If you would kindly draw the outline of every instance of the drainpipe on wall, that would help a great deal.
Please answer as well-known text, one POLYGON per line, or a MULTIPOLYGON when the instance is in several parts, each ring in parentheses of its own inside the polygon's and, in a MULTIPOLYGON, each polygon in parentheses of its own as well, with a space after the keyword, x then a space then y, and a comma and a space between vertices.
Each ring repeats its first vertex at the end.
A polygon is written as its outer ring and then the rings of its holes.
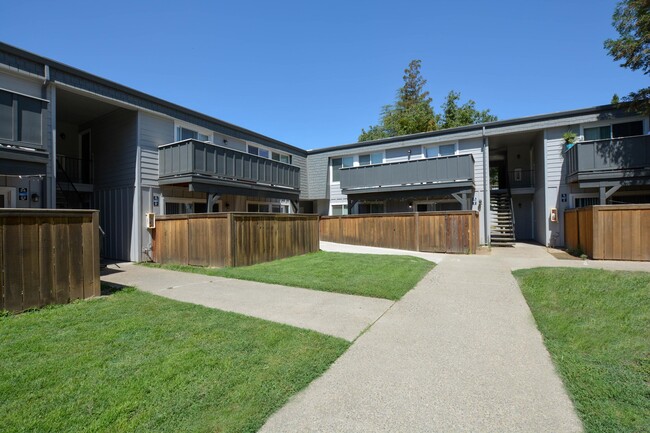
POLYGON ((489 165, 489 146, 488 139, 485 134, 485 126, 482 130, 483 148, 482 146, 483 158, 483 206, 484 228, 484 236, 486 245, 490 246, 491 244, 489 225, 489 190, 490 186, 489 165))
POLYGON ((50 89, 49 107, 50 111, 51 135, 51 147, 47 150, 50 152, 49 163, 51 173, 48 177, 46 169, 46 192, 45 207, 53 209, 56 208, 57 180, 57 165, 56 161, 57 147, 56 143, 57 141, 56 96, 56 87, 50 76, 50 67, 46 64, 44 67, 44 79, 42 87, 43 99, 47 99, 47 90, 50 89))

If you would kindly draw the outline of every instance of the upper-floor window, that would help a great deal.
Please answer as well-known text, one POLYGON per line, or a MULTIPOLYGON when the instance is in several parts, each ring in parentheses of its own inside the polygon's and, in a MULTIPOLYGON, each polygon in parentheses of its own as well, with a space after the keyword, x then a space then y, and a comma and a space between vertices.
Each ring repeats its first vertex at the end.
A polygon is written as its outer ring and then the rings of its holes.
POLYGON ((8 92, 0 90, 0 139, 4 139, 16 142, 35 145, 42 145, 43 132, 42 113, 46 102, 40 99, 8 92))
POLYGON ((247 211, 250 212, 275 213, 290 213, 290 209, 288 204, 273 202, 253 202, 249 201, 247 204, 247 211))
POLYGON ((247 153, 251 154, 281 162, 291 164, 291 155, 285 154, 267 149, 262 147, 248 144, 247 147, 247 153))
POLYGON ((609 125, 600 126, 588 128, 584 128, 584 138, 586 141, 597 140, 601 140, 613 138, 634 136, 639 135, 643 135, 643 121, 634 121, 632 122, 627 122, 609 125))
POLYGON ((176 126, 176 141, 179 141, 189 139, 193 139, 201 141, 210 141, 210 137, 208 134, 202 133, 196 130, 181 126, 176 126))
POLYGON ((429 158, 445 156, 452 156, 456 154, 456 144, 443 144, 445 145, 428 146, 425 150, 425 154, 426 158, 429 158))
POLYGON ((342 168, 353 167, 354 163, 354 159, 351 155, 350 157, 334 158, 332 160, 332 177, 331 175, 332 182, 340 182, 340 169, 342 168))
POLYGON ((366 165, 377 164, 381 164, 383 161, 383 153, 379 152, 378 152, 376 153, 375 153, 359 155, 358 160, 360 166, 366 165))
POLYGON ((291 155, 283 154, 276 152, 272 152, 272 159, 276 161, 282 162, 287 164, 291 164, 291 155))

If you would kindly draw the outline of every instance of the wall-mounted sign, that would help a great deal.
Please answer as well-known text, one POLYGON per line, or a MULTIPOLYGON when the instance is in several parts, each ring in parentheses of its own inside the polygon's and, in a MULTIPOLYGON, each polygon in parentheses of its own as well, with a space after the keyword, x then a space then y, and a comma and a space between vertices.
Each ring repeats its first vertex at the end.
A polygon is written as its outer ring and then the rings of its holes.
POLYGON ((159 207, 159 195, 153 195, 153 206, 155 207, 159 207))
POLYGON ((27 201, 28 199, 28 193, 27 188, 19 188, 18 197, 20 202, 21 201, 27 201))
POLYGON ((567 202, 567 195, 568 194, 565 193, 561 194, 561 202, 567 202))

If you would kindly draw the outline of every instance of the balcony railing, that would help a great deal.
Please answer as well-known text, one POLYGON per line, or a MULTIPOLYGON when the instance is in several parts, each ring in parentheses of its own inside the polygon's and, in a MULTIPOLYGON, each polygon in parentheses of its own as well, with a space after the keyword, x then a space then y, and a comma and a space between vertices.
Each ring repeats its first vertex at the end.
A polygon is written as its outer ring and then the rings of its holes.
POLYGON ((513 170, 508 173, 509 177, 509 187, 512 189, 526 188, 530 188, 534 187, 534 180, 535 174, 534 170, 513 170))
POLYGON ((67 176, 63 176, 64 180, 68 182, 87 184, 92 184, 94 180, 93 160, 76 158, 62 155, 57 155, 56 159, 57 159, 59 169, 64 171, 67 176))
POLYGON ((300 191, 300 168, 292 165, 250 154, 215 144, 191 139, 163 145, 159 147, 159 177, 162 182, 181 178, 186 182, 190 178, 210 179, 233 186, 245 184, 249 187, 256 184, 277 189, 300 191))
POLYGON ((650 169, 650 136, 645 135, 631 137, 579 142, 565 152, 568 181, 576 181, 585 176, 602 179, 610 177, 617 172, 635 170, 650 169))
POLYGON ((342 191, 347 193, 351 192, 382 188, 411 189, 415 185, 447 186, 457 182, 468 182, 473 183, 474 177, 474 160, 472 154, 460 155, 380 164, 346 168, 340 169, 340 183, 342 191))

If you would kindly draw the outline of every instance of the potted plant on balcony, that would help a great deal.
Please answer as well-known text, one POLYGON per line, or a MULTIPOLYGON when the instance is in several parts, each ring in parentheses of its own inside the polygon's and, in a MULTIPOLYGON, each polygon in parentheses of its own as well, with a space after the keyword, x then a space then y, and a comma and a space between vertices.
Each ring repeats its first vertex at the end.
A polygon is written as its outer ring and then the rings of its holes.
POLYGON ((577 135, 576 133, 570 130, 569 130, 563 134, 563 139, 565 140, 566 146, 566 151, 574 146, 577 135))

